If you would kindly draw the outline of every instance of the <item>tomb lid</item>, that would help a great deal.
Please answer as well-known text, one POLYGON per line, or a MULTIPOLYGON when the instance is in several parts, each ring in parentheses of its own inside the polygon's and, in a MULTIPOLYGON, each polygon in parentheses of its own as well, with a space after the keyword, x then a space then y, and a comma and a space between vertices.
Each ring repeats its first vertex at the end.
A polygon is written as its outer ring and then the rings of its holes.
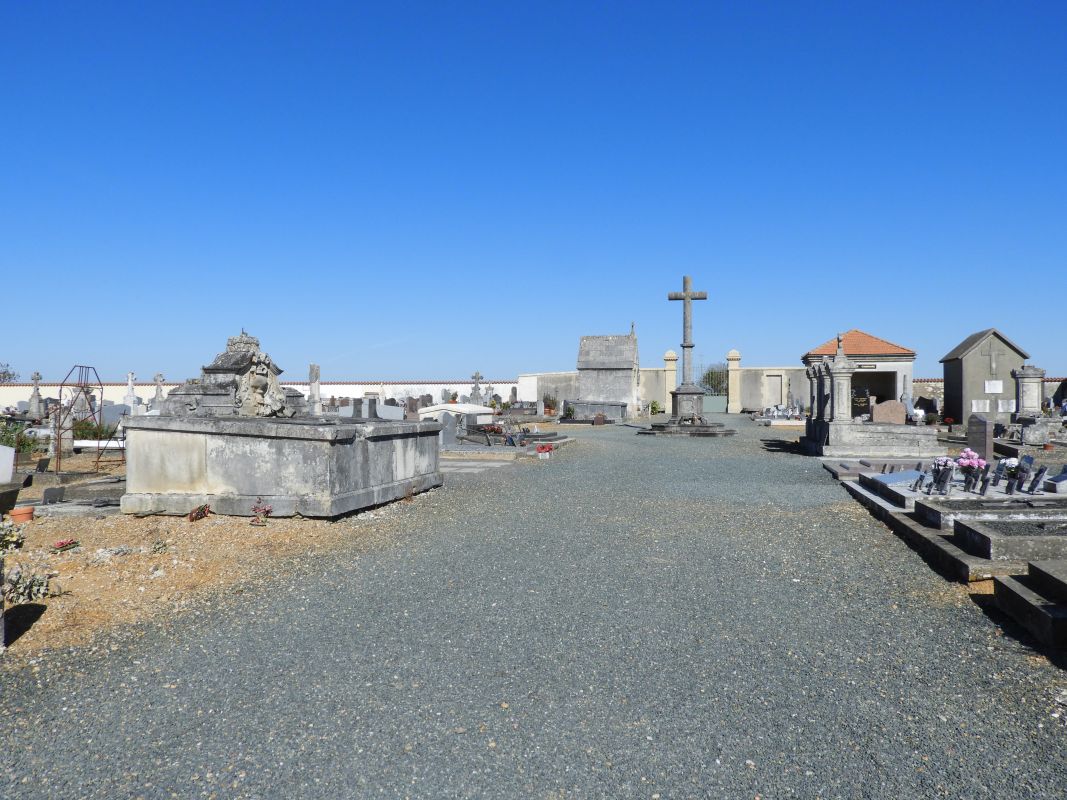
POLYGON ((962 358, 972 351, 988 338, 994 336, 1026 360, 1031 356, 994 328, 990 328, 974 333, 967 337, 940 360, 941 363, 962 358))

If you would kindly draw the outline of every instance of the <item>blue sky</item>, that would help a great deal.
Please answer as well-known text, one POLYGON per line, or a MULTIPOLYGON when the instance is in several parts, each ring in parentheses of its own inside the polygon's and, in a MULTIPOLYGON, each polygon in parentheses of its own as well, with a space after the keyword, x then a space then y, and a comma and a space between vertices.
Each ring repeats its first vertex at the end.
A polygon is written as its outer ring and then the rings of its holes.
POLYGON ((237 3, 8 3, 0 7, 0 267, 8 303, 0 361, 58 380, 74 362, 95 365, 104 378, 195 375, 243 325, 293 378, 317 360, 324 378, 457 378, 476 370, 497 380, 530 371, 573 369, 580 335, 624 332, 636 321, 643 364, 651 367, 681 339, 680 304, 665 300, 687 273, 711 298, 693 311, 697 359, 711 363, 736 346, 748 365, 789 364, 840 330, 857 327, 919 351, 917 376, 940 376, 939 358, 972 331, 997 326, 1052 374, 1067 375, 1062 326, 1067 270, 1067 4, 1061 3, 237 3))

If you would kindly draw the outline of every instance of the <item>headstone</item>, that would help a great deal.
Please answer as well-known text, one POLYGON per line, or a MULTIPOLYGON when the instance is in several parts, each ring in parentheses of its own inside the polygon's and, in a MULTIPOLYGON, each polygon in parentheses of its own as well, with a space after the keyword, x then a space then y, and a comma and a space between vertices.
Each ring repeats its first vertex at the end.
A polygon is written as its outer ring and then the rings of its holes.
POLYGON ((39 384, 42 376, 37 370, 30 376, 33 383, 33 390, 28 404, 27 413, 31 419, 43 419, 47 409, 42 401, 39 389, 39 384))
POLYGON ((517 393, 517 386, 512 386, 509 397, 509 402, 512 406, 518 402, 517 393))
POLYGON ((133 413, 133 409, 137 406, 138 400, 134 386, 134 382, 136 378, 135 374, 132 371, 127 373, 127 387, 126 394, 124 398, 124 403, 129 407, 131 415, 133 413))
POLYGON ((988 461, 992 460, 994 453, 994 433, 993 426, 988 419, 981 415, 973 414, 968 418, 967 427, 967 446, 988 461))
POLYGON ((463 402, 469 402, 475 404, 482 404, 482 392, 479 382, 483 377, 479 371, 476 371, 471 377, 473 383, 469 397, 463 402))
POLYGON ((1048 471, 1048 467, 1042 467, 1032 480, 1027 490, 1028 494, 1035 494, 1040 486, 1042 486, 1042 482, 1048 471))
POLYGON ((163 391, 163 383, 165 379, 162 373, 156 373, 153 379, 156 385, 154 397, 151 404, 151 410, 160 411, 165 398, 163 391))
POLYGON ((594 415, 592 423, 595 426, 601 426, 606 424, 606 416, 602 413, 598 413, 594 415))
POLYGON ((66 487, 62 486, 45 488, 42 497, 42 501, 44 505, 50 505, 60 502, 64 499, 66 487))
POLYGON ((15 457, 15 449, 11 447, 0 445, 0 484, 9 483, 13 481, 15 457))
POLYGON ((904 404, 899 401, 893 400, 888 400, 873 406, 871 410, 871 421, 874 423, 904 425, 906 421, 907 410, 904 404))
POLYGON ((440 420, 442 427, 440 434, 440 446, 445 447, 455 445, 457 441, 457 424, 456 417, 452 414, 448 412, 443 412, 440 416, 440 420))

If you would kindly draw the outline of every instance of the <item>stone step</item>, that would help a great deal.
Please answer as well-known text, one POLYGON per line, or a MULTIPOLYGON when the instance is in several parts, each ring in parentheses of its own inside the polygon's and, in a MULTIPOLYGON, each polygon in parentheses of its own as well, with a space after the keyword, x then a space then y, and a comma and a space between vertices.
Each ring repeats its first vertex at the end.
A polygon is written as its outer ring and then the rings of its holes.
POLYGON ((1031 562, 1029 566, 1031 580, 1036 590, 1049 599, 1058 603, 1067 604, 1067 559, 1056 559, 1031 562))
POLYGON ((1005 576, 994 578, 994 599, 997 607, 1025 628, 1045 646, 1057 649, 1067 649, 1067 604, 1054 602, 1035 590, 1032 579, 1021 576, 1005 576))

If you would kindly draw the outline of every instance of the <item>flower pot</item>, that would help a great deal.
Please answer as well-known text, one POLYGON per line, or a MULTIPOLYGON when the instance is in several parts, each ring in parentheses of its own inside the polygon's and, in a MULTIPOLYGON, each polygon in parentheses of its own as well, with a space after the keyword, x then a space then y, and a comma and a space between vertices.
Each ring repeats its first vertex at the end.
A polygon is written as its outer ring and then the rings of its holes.
POLYGON ((17 524, 28 522, 34 518, 35 507, 31 505, 13 508, 9 513, 9 519, 13 522, 17 524))

